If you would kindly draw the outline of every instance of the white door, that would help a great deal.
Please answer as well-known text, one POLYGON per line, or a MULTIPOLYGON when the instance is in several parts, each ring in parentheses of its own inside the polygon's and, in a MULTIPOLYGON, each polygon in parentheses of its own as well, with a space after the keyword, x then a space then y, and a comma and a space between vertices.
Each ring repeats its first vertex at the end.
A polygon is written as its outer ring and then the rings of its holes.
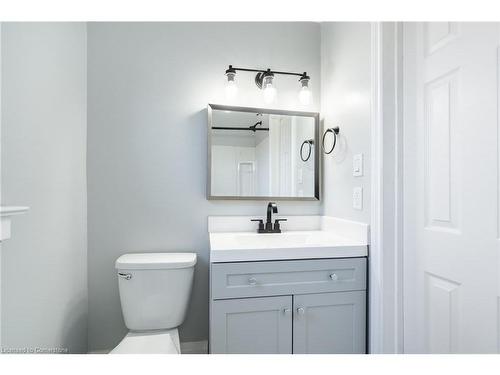
POLYGON ((441 23, 404 24, 404 168, 405 172, 404 185, 404 350, 408 353, 488 353, 497 351, 499 344, 499 260, 498 244, 499 232, 498 157, 498 118, 499 26, 493 23, 441 23))
POLYGON ((291 169, 292 171, 291 136, 292 130, 290 118, 276 115, 269 115, 269 135, 270 157, 271 195, 276 196, 288 197, 292 195, 292 182, 291 169))
POLYGON ((238 196, 255 196, 255 165, 254 161, 240 161, 237 168, 238 170, 238 196))

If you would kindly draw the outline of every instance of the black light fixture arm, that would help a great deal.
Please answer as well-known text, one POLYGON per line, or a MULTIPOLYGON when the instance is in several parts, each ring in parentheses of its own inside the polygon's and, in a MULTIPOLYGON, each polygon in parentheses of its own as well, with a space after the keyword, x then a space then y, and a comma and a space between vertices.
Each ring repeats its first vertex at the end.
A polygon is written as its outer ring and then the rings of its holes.
POLYGON ((300 79, 310 79, 310 78, 307 74, 307 72, 300 73, 281 71, 277 71, 269 69, 254 69, 246 68, 234 67, 230 64, 229 67, 226 71, 226 75, 228 73, 236 73, 236 71, 256 72, 257 73, 269 74, 276 75, 274 74, 283 75, 289 75, 301 77, 300 79))

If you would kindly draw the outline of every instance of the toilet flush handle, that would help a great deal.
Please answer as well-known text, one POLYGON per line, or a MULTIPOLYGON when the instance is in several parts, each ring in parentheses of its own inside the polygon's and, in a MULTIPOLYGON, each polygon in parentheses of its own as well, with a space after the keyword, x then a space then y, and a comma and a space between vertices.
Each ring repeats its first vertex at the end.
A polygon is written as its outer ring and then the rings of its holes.
POLYGON ((127 280, 130 280, 132 277, 133 276, 129 273, 123 273, 119 272, 118 275, 118 276, 127 280))

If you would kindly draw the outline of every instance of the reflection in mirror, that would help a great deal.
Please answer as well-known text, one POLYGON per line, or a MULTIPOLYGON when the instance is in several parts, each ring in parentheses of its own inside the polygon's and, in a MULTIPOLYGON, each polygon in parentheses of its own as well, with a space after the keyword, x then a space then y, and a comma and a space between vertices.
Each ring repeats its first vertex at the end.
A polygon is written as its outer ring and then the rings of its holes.
POLYGON ((209 109, 209 140, 210 162, 209 199, 265 199, 270 197, 293 199, 318 199, 318 185, 317 162, 318 158, 317 139, 318 114, 311 113, 224 107, 212 105, 209 109))

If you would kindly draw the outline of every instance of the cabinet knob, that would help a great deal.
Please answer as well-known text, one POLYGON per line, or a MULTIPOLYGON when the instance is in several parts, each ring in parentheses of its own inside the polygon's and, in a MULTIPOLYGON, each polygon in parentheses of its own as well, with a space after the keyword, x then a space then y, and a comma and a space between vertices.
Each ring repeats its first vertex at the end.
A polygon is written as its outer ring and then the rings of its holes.
POLYGON ((297 308, 297 312, 299 315, 303 315, 305 312, 304 308, 300 307, 301 308, 297 308))
POLYGON ((251 276, 248 280, 248 283, 251 285, 256 285, 257 283, 257 282, 256 278, 252 277, 251 276))
POLYGON ((338 276, 334 273, 333 274, 329 274, 331 275, 329 276, 332 281, 336 281, 338 280, 338 276))
POLYGON ((289 308, 284 308, 283 311, 284 314, 287 315, 291 313, 291 309, 289 308))

